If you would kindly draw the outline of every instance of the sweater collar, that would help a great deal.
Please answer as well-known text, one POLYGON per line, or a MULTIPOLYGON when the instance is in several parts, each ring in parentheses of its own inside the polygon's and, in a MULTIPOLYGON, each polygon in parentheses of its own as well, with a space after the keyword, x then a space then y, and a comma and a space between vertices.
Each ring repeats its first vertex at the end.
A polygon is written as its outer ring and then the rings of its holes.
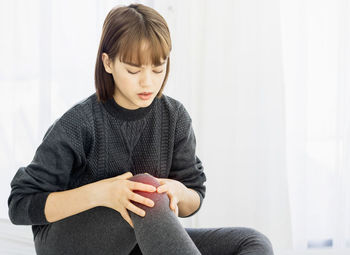
POLYGON ((144 118, 147 114, 149 112, 154 108, 155 103, 158 99, 156 96, 150 105, 146 107, 142 107, 134 110, 127 109, 123 107, 118 104, 117 103, 113 97, 110 97, 104 104, 105 107, 108 112, 113 116, 118 119, 129 121, 138 120, 144 118))

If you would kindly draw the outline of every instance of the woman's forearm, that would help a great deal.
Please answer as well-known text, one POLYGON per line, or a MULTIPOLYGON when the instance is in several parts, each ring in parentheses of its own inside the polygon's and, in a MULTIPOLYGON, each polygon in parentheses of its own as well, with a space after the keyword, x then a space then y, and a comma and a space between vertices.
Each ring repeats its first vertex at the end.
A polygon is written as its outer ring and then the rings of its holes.
POLYGON ((108 186, 104 185, 101 185, 101 182, 95 182, 74 189, 63 191, 50 193, 46 201, 45 208, 45 216, 48 222, 54 222, 65 218, 79 213, 97 206, 103 205, 102 200, 103 189, 108 186))

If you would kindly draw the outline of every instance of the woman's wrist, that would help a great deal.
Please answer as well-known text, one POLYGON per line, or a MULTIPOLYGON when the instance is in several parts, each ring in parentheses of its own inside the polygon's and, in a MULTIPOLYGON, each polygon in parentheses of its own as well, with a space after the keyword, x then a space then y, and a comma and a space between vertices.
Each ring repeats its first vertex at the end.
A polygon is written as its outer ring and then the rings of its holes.
POLYGON ((109 187, 109 183, 104 181, 96 181, 98 182, 91 183, 87 185, 87 191, 89 194, 89 202, 92 207, 103 206, 107 206, 107 200, 109 187))
POLYGON ((179 217, 186 217, 191 214, 196 210, 197 210, 200 205, 200 198, 198 194, 195 190, 186 187, 186 191, 183 196, 182 200, 178 203, 179 213, 179 217))

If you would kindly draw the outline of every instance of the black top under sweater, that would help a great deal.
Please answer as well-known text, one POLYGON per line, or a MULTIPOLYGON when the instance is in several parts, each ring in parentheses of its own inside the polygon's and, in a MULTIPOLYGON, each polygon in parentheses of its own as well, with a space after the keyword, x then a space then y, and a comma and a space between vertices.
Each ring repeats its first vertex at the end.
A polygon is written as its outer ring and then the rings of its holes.
POLYGON ((112 97, 104 103, 98 101, 95 93, 74 105, 50 126, 36 152, 32 161, 27 167, 20 167, 11 182, 11 192, 8 200, 9 212, 9 217, 13 224, 20 225, 33 225, 33 233, 41 225, 49 224, 44 213, 44 209, 47 197, 52 192, 74 189, 83 185, 119 175, 129 171, 134 175, 147 172, 155 177, 174 179, 183 183, 186 187, 194 189, 200 196, 200 205, 198 209, 186 217, 192 216, 201 208, 206 189, 204 183, 206 179, 202 163, 195 153, 196 141, 191 118, 184 106, 178 101, 164 94, 159 98, 155 98, 150 106, 133 110, 126 109, 118 105, 112 97))

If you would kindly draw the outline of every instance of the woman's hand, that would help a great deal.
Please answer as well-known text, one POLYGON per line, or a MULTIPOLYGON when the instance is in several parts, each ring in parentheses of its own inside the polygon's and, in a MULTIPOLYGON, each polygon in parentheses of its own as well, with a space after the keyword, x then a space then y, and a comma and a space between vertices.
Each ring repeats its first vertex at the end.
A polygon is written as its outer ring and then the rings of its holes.
POLYGON ((144 218, 146 212, 140 208, 134 205, 130 200, 132 200, 145 205, 149 207, 153 207, 154 203, 152 200, 142 196, 133 192, 133 190, 138 190, 146 192, 154 192, 157 190, 154 186, 138 182, 127 180, 134 175, 130 172, 128 172, 121 175, 99 181, 99 185, 102 185, 101 193, 102 199, 102 205, 118 211, 125 220, 133 227, 133 224, 127 209, 144 218))
POLYGON ((177 217, 178 215, 178 204, 182 199, 184 191, 185 193, 186 186, 180 182, 176 180, 164 178, 157 178, 158 182, 159 180, 160 185, 157 189, 157 192, 160 193, 166 192, 170 200, 170 209, 174 212, 177 217))

